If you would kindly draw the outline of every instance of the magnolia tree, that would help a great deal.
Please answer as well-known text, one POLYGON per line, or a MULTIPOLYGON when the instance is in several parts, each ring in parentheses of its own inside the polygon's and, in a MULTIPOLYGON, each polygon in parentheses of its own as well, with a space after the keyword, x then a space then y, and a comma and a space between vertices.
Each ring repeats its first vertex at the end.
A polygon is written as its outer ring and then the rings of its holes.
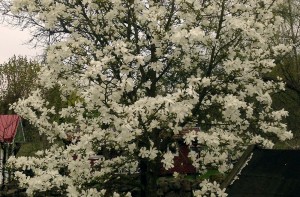
MULTIPOLYGON (((273 59, 277 54, 287 52, 288 48, 283 45, 274 46, 272 40, 282 20, 271 12, 279 2, 272 0, 133 0, 124 1, 118 0, 17 0, 7 1, 3 0, 1 10, 11 23, 15 22, 24 27, 33 27, 35 38, 48 44, 45 65, 39 73, 39 83, 43 89, 50 89, 56 86, 60 88, 62 101, 76 96, 77 100, 61 108, 56 108, 48 102, 39 88, 29 96, 12 106, 21 116, 31 121, 54 144, 51 148, 37 153, 35 157, 10 158, 10 164, 16 169, 15 176, 22 187, 26 187, 28 195, 33 195, 37 192, 55 190, 65 196, 131 196, 130 190, 125 192, 119 186, 137 184, 131 187, 139 188, 141 196, 156 196, 156 186, 161 166, 167 170, 174 166, 174 154, 170 149, 178 146, 174 136, 181 133, 182 128, 195 123, 201 127, 201 132, 191 131, 183 136, 184 142, 189 146, 196 142, 204 148, 198 151, 190 151, 189 156, 194 166, 203 174, 208 166, 217 168, 221 172, 225 172, 231 168, 230 158, 237 158, 246 145, 256 143, 268 148, 273 146, 272 139, 285 140, 293 136, 280 121, 288 114, 284 111, 272 111, 270 94, 285 86, 280 82, 263 81, 262 76, 274 67, 273 59), (91 164, 90 157, 96 154, 102 154, 103 158, 91 164), (134 172, 139 178, 136 183, 130 174, 134 172), (58 140, 71 141, 64 145, 59 145, 58 140), (31 170, 31 176, 25 173, 24 169, 31 170), (60 115, 59 121, 51 117, 60 115)), ((194 191, 194 195, 199 196, 210 194, 225 196, 224 192, 215 184, 205 181, 200 185, 202 190, 194 191)))

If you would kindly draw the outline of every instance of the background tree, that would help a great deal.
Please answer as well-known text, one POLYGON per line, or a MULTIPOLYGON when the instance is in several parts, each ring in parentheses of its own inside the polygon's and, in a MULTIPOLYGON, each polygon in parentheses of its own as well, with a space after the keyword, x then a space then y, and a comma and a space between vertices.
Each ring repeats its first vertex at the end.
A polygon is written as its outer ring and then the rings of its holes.
MULTIPOLYGON (((195 122, 203 128, 201 132, 192 131, 183 137, 186 144, 198 143, 205 147, 198 152, 190 151, 189 157, 202 174, 208 166, 217 168, 221 173, 232 167, 229 158, 237 158, 245 146, 252 143, 258 143, 266 147, 272 147, 273 143, 269 139, 277 138, 281 140, 290 139, 292 135, 281 122, 287 112, 273 110, 270 94, 284 86, 281 82, 264 81, 263 76, 274 67, 274 56, 286 52, 287 48, 282 45, 273 45, 274 37, 280 21, 272 12, 278 2, 269 0, 261 1, 252 0, 184 1, 171 0, 161 1, 119 1, 93 0, 85 1, 69 0, 26 1, 16 0, 14 1, 2 1, 1 11, 12 20, 22 25, 35 27, 37 39, 47 41, 50 45, 47 51, 46 65, 39 74, 41 87, 47 90, 58 86, 62 101, 74 98, 68 105, 56 108, 48 102, 42 90, 38 89, 27 98, 14 105, 14 109, 28 119, 52 142, 58 139, 71 139, 71 144, 64 146, 54 145, 46 151, 37 153, 37 157, 10 159, 11 164, 18 169, 15 174, 21 185, 27 188, 27 192, 32 195, 39 191, 56 190, 62 195, 77 196, 118 196, 118 194, 130 196, 120 186, 133 183, 135 178, 128 176, 134 171, 138 169, 140 196, 156 196, 156 186, 161 166, 167 169, 174 167, 174 154, 169 150, 178 144, 173 135, 179 134, 184 126, 195 122), (103 160, 90 164, 89 156, 99 153, 104 156, 103 160), (21 169, 25 166, 32 170, 35 176, 26 176, 21 169), (58 115, 62 121, 51 118, 58 115), (120 175, 120 170, 127 173, 120 175)), ((194 192, 199 196, 212 192, 224 197, 223 190, 203 190, 194 192)))
POLYGON ((10 105, 11 104, 18 101, 21 98, 29 97, 29 93, 33 90, 37 88, 37 84, 36 82, 38 78, 37 74, 40 68, 40 64, 35 61, 27 59, 27 57, 18 56, 14 56, 6 62, 0 65, 0 83, 1 87, 0 108, 1 114, 11 114, 10 105))
POLYGON ((285 108, 289 113, 289 115, 286 119, 289 130, 290 128, 294 133, 294 138, 290 141, 286 142, 287 145, 291 147, 298 147, 300 142, 299 140, 300 134, 299 130, 300 128, 298 123, 300 116, 300 109, 299 105, 300 101, 300 86, 299 45, 300 15, 299 11, 300 7, 300 0, 288 0, 277 10, 277 14, 283 18, 283 22, 278 30, 278 36, 275 40, 279 42, 287 44, 291 46, 291 50, 289 53, 280 55, 276 60, 276 66, 273 70, 272 73, 265 77, 266 80, 277 80, 278 76, 284 80, 286 89, 285 91, 281 91, 273 95, 274 101, 274 108, 279 109, 285 108))

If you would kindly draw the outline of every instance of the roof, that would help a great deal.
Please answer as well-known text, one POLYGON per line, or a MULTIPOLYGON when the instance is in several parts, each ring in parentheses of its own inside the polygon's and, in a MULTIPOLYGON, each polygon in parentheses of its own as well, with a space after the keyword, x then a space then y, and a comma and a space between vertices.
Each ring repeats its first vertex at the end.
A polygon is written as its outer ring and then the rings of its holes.
POLYGON ((252 196, 259 197, 283 196, 288 197, 299 196, 300 192, 300 150, 288 150, 262 149, 255 146, 248 149, 245 153, 242 159, 233 170, 234 172, 236 167, 241 169, 241 164, 246 165, 241 170, 237 180, 233 181, 233 173, 229 174, 231 180, 225 180, 223 186, 225 187, 229 197, 235 197, 239 196, 248 197, 252 196))
POLYGON ((20 117, 17 115, 0 115, 0 142, 11 143, 12 143, 15 136, 16 135, 20 120, 20 117))

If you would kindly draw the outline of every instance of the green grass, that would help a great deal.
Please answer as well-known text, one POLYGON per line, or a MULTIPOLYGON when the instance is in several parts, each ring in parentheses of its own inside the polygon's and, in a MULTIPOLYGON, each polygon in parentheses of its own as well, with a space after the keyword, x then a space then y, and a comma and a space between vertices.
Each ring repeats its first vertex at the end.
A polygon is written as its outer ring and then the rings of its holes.
POLYGON ((18 153, 17 152, 17 156, 34 156, 36 151, 40 150, 43 150, 44 148, 44 147, 43 143, 35 142, 37 143, 32 142, 28 142, 23 144, 22 145, 18 153))
POLYGON ((215 169, 210 169, 212 170, 209 170, 204 174, 200 176, 200 179, 209 179, 211 176, 218 175, 221 173, 219 171, 215 169))
POLYGON ((21 145, 21 147, 18 153, 17 152, 17 156, 34 156, 36 152, 40 150, 44 150, 50 146, 45 136, 37 136, 33 138, 32 138, 28 141, 27 141, 21 145))
MULTIPOLYGON (((196 174, 180 175, 181 178, 189 180, 202 180, 211 178, 212 176, 221 175, 221 174, 218 170, 214 169, 211 169, 206 172, 206 173, 202 175, 196 174)), ((173 179, 174 177, 169 175, 167 176, 163 176, 164 178, 169 179, 173 179)))

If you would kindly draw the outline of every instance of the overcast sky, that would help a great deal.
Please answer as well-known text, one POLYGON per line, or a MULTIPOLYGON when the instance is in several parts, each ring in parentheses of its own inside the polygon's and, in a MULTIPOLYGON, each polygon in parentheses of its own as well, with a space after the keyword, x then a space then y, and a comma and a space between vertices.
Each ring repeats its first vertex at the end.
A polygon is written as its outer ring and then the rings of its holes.
POLYGON ((35 49, 32 48, 32 46, 26 45, 26 41, 28 41, 30 37, 29 33, 26 31, 22 31, 18 29, 14 28, 10 28, 6 26, 0 24, 0 64, 6 61, 15 54, 16 55, 20 55, 27 56, 30 58, 32 58, 41 53, 39 50, 35 49))

